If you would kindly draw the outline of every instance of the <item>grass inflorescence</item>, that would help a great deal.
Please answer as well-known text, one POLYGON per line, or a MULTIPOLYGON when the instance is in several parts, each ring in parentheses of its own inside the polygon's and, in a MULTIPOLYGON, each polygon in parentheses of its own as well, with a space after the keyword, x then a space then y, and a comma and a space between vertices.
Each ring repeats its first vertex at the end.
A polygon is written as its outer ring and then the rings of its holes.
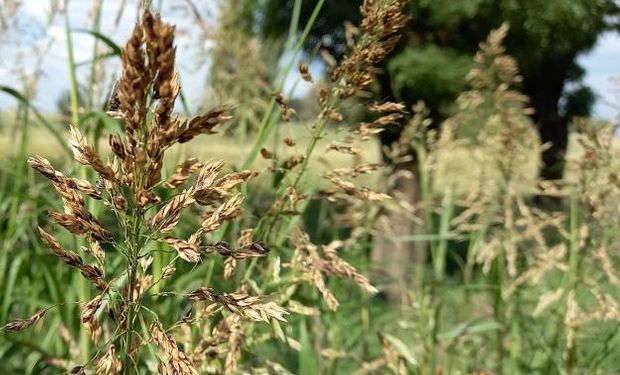
MULTIPOLYGON (((511 29, 504 23, 481 43, 467 78, 470 87, 455 100, 452 115, 438 125, 424 102, 409 108, 395 100, 371 100, 381 61, 398 47, 401 30, 409 20, 405 0, 364 0, 359 28, 347 24, 347 52, 339 62, 321 50, 329 70, 324 77, 311 74, 312 55, 286 55, 284 66, 263 61, 272 49, 248 30, 234 29, 241 4, 223 3, 212 72, 215 97, 226 100, 195 116, 176 114, 175 105, 184 100, 176 63, 175 28, 152 11, 144 10, 120 52, 122 71, 104 101, 98 83, 100 60, 93 61, 86 103, 81 103, 72 46, 68 37, 70 77, 68 140, 61 148, 49 145, 36 156, 28 157, 44 130, 63 140, 57 118, 38 113, 26 95, 1 87, 21 103, 14 121, 21 140, 15 151, 15 170, 0 170, 2 253, 0 259, 0 316, 5 321, 0 342, 0 368, 9 373, 186 374, 289 373, 417 374, 612 373, 618 369, 620 275, 616 245, 620 197, 616 127, 576 118, 566 176, 562 181, 543 181, 534 172, 543 150, 531 119, 528 98, 519 91, 522 81, 517 64, 502 45, 511 29), (284 90, 284 80, 297 68, 298 80, 313 84, 316 115, 304 122, 292 93, 284 90), (375 141, 389 127, 401 127, 400 137, 381 151, 375 141), (45 129, 31 129, 33 116, 45 129), (106 114, 94 107, 107 101, 106 114), (70 162, 59 150, 74 156, 70 162)), ((297 36, 302 0, 296 0, 286 49, 299 52, 326 2, 317 1, 302 32, 297 36)))

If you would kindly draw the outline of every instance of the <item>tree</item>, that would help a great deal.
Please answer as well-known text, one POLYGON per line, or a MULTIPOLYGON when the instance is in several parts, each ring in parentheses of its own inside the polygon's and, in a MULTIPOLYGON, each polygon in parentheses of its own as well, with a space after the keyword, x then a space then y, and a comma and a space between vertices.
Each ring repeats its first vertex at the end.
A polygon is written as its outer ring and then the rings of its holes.
MULTIPOLYGON (((577 61, 578 57, 592 48, 602 33, 619 28, 620 6, 613 0, 475 0, 463 1, 441 0, 412 0, 410 5, 411 21, 401 44, 385 63, 385 73, 380 79, 381 87, 378 97, 399 99, 410 105, 424 99, 437 125, 449 115, 456 95, 466 88, 465 76, 479 44, 491 30, 497 28, 505 21, 512 27, 505 43, 508 53, 517 59, 523 78, 522 90, 529 98, 534 111, 533 117, 542 141, 551 145, 543 154, 541 177, 548 179, 558 179, 562 177, 568 137, 568 124, 572 116, 588 116, 594 100, 593 92, 582 83, 584 71, 577 61)), ((357 24, 361 1, 326 0, 324 8, 308 38, 307 49, 312 51, 319 43, 338 59, 346 50, 345 20, 357 24)), ((295 0, 267 0, 259 4, 259 25, 266 38, 278 37, 286 33, 295 0)), ((302 1, 300 26, 309 18, 316 1, 302 1)), ((398 136, 398 128, 382 137, 383 144, 391 144, 398 136)))

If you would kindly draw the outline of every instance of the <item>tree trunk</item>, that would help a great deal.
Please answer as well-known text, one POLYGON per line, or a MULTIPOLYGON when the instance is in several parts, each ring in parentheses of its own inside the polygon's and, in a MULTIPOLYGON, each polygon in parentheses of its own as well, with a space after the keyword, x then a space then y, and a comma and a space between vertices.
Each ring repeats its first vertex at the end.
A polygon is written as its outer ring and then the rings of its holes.
MULTIPOLYGON (((386 298, 394 302, 408 302, 409 298, 408 292, 414 281, 421 278, 423 274, 428 255, 427 243, 423 241, 392 241, 394 237, 407 236, 425 233, 425 226, 423 221, 415 222, 409 217, 398 212, 390 211, 381 219, 380 228, 383 238, 377 238, 373 244, 371 259, 375 272, 375 276, 386 298)), ((403 125, 388 126, 386 130, 380 134, 381 150, 384 162, 392 167, 392 176, 398 176, 391 188, 387 193, 394 197, 394 201, 403 201, 410 207, 418 207, 421 198, 420 187, 418 180, 418 165, 415 157, 409 162, 395 165, 385 152, 393 146, 400 138, 403 125)), ((381 97, 388 101, 398 102, 394 95, 391 79, 388 74, 382 74, 377 77, 381 88, 381 97)))
MULTIPOLYGON (((396 211, 391 211, 384 216, 379 224, 381 237, 374 240, 371 258, 375 273, 375 278, 380 286, 386 298, 391 301, 405 303, 409 301, 408 292, 414 281, 414 275, 422 276, 423 268, 427 260, 427 243, 422 241, 408 241, 398 240, 399 237, 425 233, 425 227, 423 222, 414 222, 411 218, 396 211)), ((402 201, 413 207, 417 207, 420 197, 419 184, 416 180, 415 174, 407 174, 407 176, 398 177, 389 193, 393 197, 395 202, 402 201)), ((405 171, 414 173, 416 165, 411 162, 394 168, 394 173, 405 171)))
POLYGON ((542 143, 548 144, 548 148, 543 151, 540 177, 547 180, 557 180, 562 179, 564 170, 565 158, 568 142, 568 120, 559 113, 559 102, 563 92, 566 75, 564 64, 555 64, 551 62, 538 67, 536 71, 524 76, 524 93, 529 96, 531 104, 535 111, 532 118, 537 126, 542 143))

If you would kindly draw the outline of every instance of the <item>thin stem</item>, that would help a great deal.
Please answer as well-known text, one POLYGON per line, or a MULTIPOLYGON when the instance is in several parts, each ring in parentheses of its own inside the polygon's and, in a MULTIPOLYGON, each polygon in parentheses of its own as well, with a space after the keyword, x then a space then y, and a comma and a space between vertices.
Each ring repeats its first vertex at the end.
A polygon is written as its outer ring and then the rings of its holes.
MULTIPOLYGON (((100 65, 99 60, 97 57, 99 53, 99 39, 95 38, 93 46, 93 54, 94 58, 91 66, 88 87, 87 106, 89 111, 93 110, 95 105, 94 101, 97 82, 97 71, 100 65)), ((100 31, 101 17, 102 0, 96 0, 93 6, 94 13, 93 22, 93 31, 98 32, 100 31)))
MULTIPOLYGON (((281 92, 287 77, 291 70, 297 58, 297 54, 302 48, 325 2, 325 0, 318 0, 300 38, 291 51, 292 55, 282 72, 283 73, 277 86, 276 90, 281 92)), ((258 155, 261 148, 267 139, 270 132, 273 127, 272 124, 273 112, 275 111, 276 105, 275 99, 272 99, 267 110, 264 115, 261 122, 258 135, 243 165, 242 169, 246 169, 250 167, 258 155)))
POLYGON ((144 223, 141 211, 137 207, 130 224, 129 244, 130 252, 130 258, 127 265, 128 271, 128 283, 126 301, 126 317, 125 338, 123 358, 123 371, 127 374, 131 373, 129 366, 130 362, 135 363, 135 359, 132 355, 133 347, 133 335, 136 330, 134 326, 137 318, 139 317, 139 311, 141 307, 142 299, 139 298, 134 301, 134 294, 137 289, 139 257, 142 249, 141 230, 144 223))
MULTIPOLYGON (((320 138, 322 138, 323 132, 329 120, 327 115, 331 109, 328 109, 324 111, 324 116, 320 118, 316 124, 315 131, 311 140, 307 147, 304 155, 304 159, 301 165, 294 181, 290 186, 295 189, 300 182, 308 165, 310 157, 312 154, 320 138)), ((280 205, 280 207, 268 225, 266 234, 263 238, 268 238, 271 231, 275 226, 275 224, 282 213, 284 209, 284 205, 280 205)), ((333 102, 335 101, 333 93, 330 99, 330 105, 326 108, 332 108, 333 102)), ((277 196, 281 196, 283 191, 281 191, 277 196)))
MULTIPOLYGON (((578 219, 578 203, 576 197, 572 197, 570 202, 569 217, 569 231, 570 235, 569 246, 569 273, 567 279, 568 286, 566 290, 569 292, 575 292, 578 284, 579 277, 578 240, 579 242, 578 219)), ((566 359, 566 366, 567 374, 571 375, 575 373, 576 362, 577 358, 577 347, 576 342, 573 342, 571 346, 567 348, 566 359)))
POLYGON ((505 258, 501 255, 495 259, 493 270, 493 279, 496 287, 493 292, 493 313, 495 321, 498 323, 499 327, 496 332, 496 350, 497 360, 496 368, 497 374, 501 375, 503 372, 505 351, 504 340, 506 329, 505 306, 502 294, 504 282, 503 283, 505 268, 505 258))
MULTIPOLYGON (((12 245, 16 229, 19 208, 22 200, 22 191, 24 180, 24 176, 27 172, 25 165, 25 163, 20 163, 20 165, 16 168, 14 176, 13 185, 11 193, 11 204, 9 210, 9 214, 7 222, 7 227, 5 232, 4 251, 7 251, 12 245)), ((24 105, 20 103, 17 115, 17 119, 20 125, 19 127, 21 131, 20 138, 18 159, 16 160, 22 161, 26 159, 28 135, 28 108, 24 105)))
POLYGON ((69 16, 69 11, 66 9, 65 20, 65 32, 67 40, 66 46, 67 48, 67 57, 70 86, 69 85, 70 93, 71 117, 73 125, 78 128, 80 127, 79 106, 79 97, 77 80, 76 67, 73 50, 73 46, 69 16))

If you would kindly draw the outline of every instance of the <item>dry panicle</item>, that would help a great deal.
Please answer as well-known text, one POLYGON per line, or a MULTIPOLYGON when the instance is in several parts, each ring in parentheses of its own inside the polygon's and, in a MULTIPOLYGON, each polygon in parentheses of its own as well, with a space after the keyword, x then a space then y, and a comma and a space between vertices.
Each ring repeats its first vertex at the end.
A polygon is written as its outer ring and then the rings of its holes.
POLYGON ((357 271, 356 269, 337 255, 337 250, 345 245, 342 241, 335 241, 329 244, 319 247, 310 243, 308 235, 303 232, 297 236, 297 242, 295 250, 295 256, 289 266, 307 277, 309 282, 313 283, 320 293, 328 306, 331 310, 336 310, 339 304, 332 292, 328 289, 325 283, 325 276, 336 276, 351 279, 363 289, 372 294, 376 293, 377 289, 371 285, 368 279, 357 271))
POLYGON ((162 362, 158 369, 158 373, 164 375, 170 375, 174 374, 185 375, 198 375, 199 373, 191 361, 188 355, 179 349, 176 340, 170 335, 163 331, 159 322, 153 322, 149 329, 152 341, 159 346, 168 357, 167 363, 162 362))
POLYGON ((286 310, 272 302, 264 302, 258 297, 250 296, 245 293, 217 293, 211 288, 202 287, 191 292, 188 297, 192 301, 207 301, 219 304, 231 312, 245 318, 255 321, 261 321, 269 323, 272 318, 282 321, 286 321, 285 316, 289 314, 286 310))
POLYGON ((9 332, 20 331, 30 327, 35 324, 44 317, 48 310, 46 309, 42 309, 29 318, 16 320, 6 324, 2 327, 2 331, 9 332))
POLYGON ((287 102, 281 93, 277 92, 271 93, 279 107, 281 112, 281 116, 282 120, 286 122, 290 121, 291 118, 296 115, 296 111, 292 108, 290 108, 287 102))
POLYGON ((99 375, 114 375, 119 374, 122 368, 122 364, 118 357, 116 353, 116 348, 112 343, 108 349, 106 353, 96 361, 96 373, 99 375))
POLYGON ((360 40, 356 43, 351 52, 331 73, 331 81, 342 83, 342 90, 338 93, 340 97, 345 98, 365 91, 373 81, 375 73, 374 66, 388 55, 396 45, 400 38, 399 31, 404 27, 408 20, 403 11, 406 4, 406 0, 395 0, 385 1, 365 0, 360 9, 362 17, 360 40))
MULTIPOLYGON (((47 247, 64 262, 77 269, 100 292, 83 307, 81 321, 96 341, 102 332, 98 320, 107 316, 99 313, 105 300, 110 319, 106 324, 116 328, 122 338, 110 343, 105 352, 95 363, 97 373, 109 374, 126 371, 139 354, 140 342, 134 333, 135 316, 141 314, 140 304, 147 303, 146 293, 155 283, 149 267, 150 241, 165 243, 176 252, 181 261, 198 263, 203 255, 211 255, 202 246, 203 236, 242 214, 242 197, 236 193, 237 187, 257 174, 249 171, 222 174, 223 162, 202 162, 195 158, 186 159, 167 180, 162 178, 165 152, 177 143, 185 143, 202 134, 213 134, 219 125, 231 119, 231 106, 217 106, 206 113, 184 121, 172 113, 179 92, 179 79, 175 69, 174 27, 162 21, 160 16, 146 11, 134 28, 128 41, 122 50, 122 72, 112 99, 111 113, 122 121, 122 132, 108 135, 112 160, 104 160, 79 128, 70 126, 70 145, 76 161, 90 168, 89 178, 96 178, 94 185, 86 179, 71 178, 56 170, 47 159, 36 156, 28 160, 30 166, 48 179, 59 194, 63 204, 64 212, 49 212, 52 220, 87 242, 83 257, 64 248, 54 236, 40 227, 40 236, 47 247), (202 225, 186 240, 175 238, 172 233, 189 207, 204 210, 202 225), (102 200, 106 208, 116 217, 115 228, 108 228, 88 210, 86 199, 102 200), (106 275, 106 260, 116 258, 122 254, 127 263, 121 274, 106 275), (100 243, 109 243, 112 251, 106 256, 100 243), (93 256, 98 265, 89 265, 85 259, 93 256)), ((282 319, 288 313, 272 303, 260 303, 256 297, 242 297, 238 294, 224 295, 216 298, 227 302, 245 316, 255 320, 282 319)), ((198 374, 186 356, 177 348, 174 340, 153 324, 151 332, 156 343, 164 348, 170 358, 164 367, 168 373, 198 374)), ((236 249, 218 244, 216 252, 236 262, 267 254, 267 246, 258 242, 251 242, 236 249)), ((14 331, 28 328, 41 319, 47 310, 42 310, 31 318, 7 324, 3 330, 14 331)), ((161 281, 172 277, 176 268, 173 260, 162 269, 161 281)), ((239 352, 239 340, 232 340, 233 352, 239 352)))
MULTIPOLYGON (((329 84, 319 88, 318 98, 321 111, 316 122, 313 126, 313 139, 305 155, 290 158, 283 163, 283 170, 287 171, 299 165, 298 177, 304 173, 309 158, 328 121, 339 122, 344 120, 341 105, 345 99, 355 95, 363 97, 374 79, 376 71, 375 65, 387 56, 399 40, 399 32, 406 24, 407 18, 403 13, 406 2, 398 0, 378 1, 366 0, 361 8, 363 18, 360 33, 349 32, 351 53, 332 69, 329 84)), ((299 204, 305 199, 324 198, 331 200, 342 199, 354 205, 386 200, 388 196, 346 180, 377 169, 376 165, 362 162, 360 142, 370 141, 371 137, 385 130, 387 126, 399 123, 404 116, 404 108, 401 104, 390 102, 369 104, 369 108, 376 116, 375 121, 360 124, 345 140, 330 143, 327 147, 327 151, 335 151, 355 157, 353 168, 327 172, 327 177, 331 183, 331 187, 320 191, 311 197, 301 193, 298 188, 299 177, 291 184, 282 188, 282 196, 277 198, 269 211, 274 223, 280 215, 300 215, 299 204)), ((330 309, 335 310, 339 303, 325 284, 325 277, 334 276, 350 278, 368 292, 374 293, 376 290, 365 277, 337 255, 333 244, 326 246, 315 246, 302 236, 305 240, 297 241, 294 258, 287 265, 297 273, 301 273, 302 279, 315 285, 330 309)), ((304 79, 308 80, 308 66, 301 64, 300 73, 304 79)), ((284 99, 276 95, 276 100, 283 109, 285 104, 284 99)), ((369 216, 375 215, 378 210, 373 209, 366 211, 369 216)), ((273 153, 262 152, 269 158, 273 157, 273 153)), ((295 143, 285 141, 286 145, 291 146, 295 143)))

